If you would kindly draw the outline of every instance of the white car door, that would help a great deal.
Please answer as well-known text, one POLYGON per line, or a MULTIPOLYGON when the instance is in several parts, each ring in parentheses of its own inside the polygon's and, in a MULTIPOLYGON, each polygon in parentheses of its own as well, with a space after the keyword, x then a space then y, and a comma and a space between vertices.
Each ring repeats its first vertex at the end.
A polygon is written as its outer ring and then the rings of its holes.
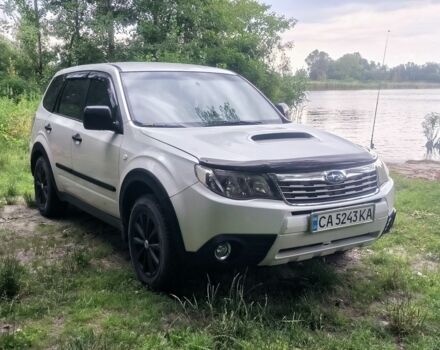
POLYGON ((43 126, 52 156, 52 168, 57 186, 59 191, 69 193, 72 189, 72 183, 75 179, 71 173, 65 170, 72 168, 72 136, 78 126, 77 119, 81 109, 80 105, 84 103, 86 95, 84 88, 88 87, 85 73, 74 73, 63 76, 57 77, 54 80, 58 78, 62 80, 64 84, 57 101, 54 105, 53 109, 45 121, 43 126))
MULTIPOLYGON (((122 133, 106 130, 86 130, 82 124, 78 126, 77 139, 73 144, 72 149, 72 164, 74 173, 78 176, 74 191, 76 197, 98 209, 116 217, 119 215, 119 204, 116 190, 119 182, 119 159, 120 147, 123 137, 122 133)), ((99 72, 92 72, 88 75, 89 83, 89 87, 86 102, 86 106, 107 106, 111 109, 113 118, 120 122, 119 111, 113 85, 111 79, 107 74, 99 72)))

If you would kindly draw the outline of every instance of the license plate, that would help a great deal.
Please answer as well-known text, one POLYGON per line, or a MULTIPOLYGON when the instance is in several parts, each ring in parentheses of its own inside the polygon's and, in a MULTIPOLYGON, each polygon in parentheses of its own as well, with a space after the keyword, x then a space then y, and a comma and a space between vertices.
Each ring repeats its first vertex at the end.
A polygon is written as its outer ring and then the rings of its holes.
POLYGON ((318 212, 311 213, 311 232, 317 232, 339 228, 367 223, 374 221, 375 207, 374 205, 368 205, 366 206, 354 207, 318 212))

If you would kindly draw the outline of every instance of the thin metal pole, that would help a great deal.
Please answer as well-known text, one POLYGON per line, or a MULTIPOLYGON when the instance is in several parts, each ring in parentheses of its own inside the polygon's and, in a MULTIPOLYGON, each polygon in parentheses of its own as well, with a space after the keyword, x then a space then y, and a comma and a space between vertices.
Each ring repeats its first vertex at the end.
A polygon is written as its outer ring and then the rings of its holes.
MULTIPOLYGON (((370 142, 370 149, 375 149, 373 139, 374 141, 374 135, 376 122, 378 107, 380 96, 382 85, 382 81, 380 81, 379 84, 376 101, 375 111, 374 116, 372 130, 370 142)), ((384 67, 387 49, 389 38, 390 29, 387 32, 386 40, 383 57, 382 63, 382 67, 384 67)))

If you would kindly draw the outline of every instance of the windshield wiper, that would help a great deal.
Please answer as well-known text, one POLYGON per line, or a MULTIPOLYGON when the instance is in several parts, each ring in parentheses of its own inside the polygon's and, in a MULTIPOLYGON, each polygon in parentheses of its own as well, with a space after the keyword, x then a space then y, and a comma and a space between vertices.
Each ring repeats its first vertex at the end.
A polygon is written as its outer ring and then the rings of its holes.
POLYGON ((210 122, 204 125, 207 126, 220 126, 239 125, 253 125, 264 124, 260 121, 213 121, 215 122, 210 122))
POLYGON ((176 124, 158 123, 153 123, 151 124, 140 124, 140 126, 145 127, 149 127, 166 128, 184 128, 184 126, 180 124, 176 124))
MULTIPOLYGON (((227 121, 221 120, 223 121, 217 121, 209 122, 205 124, 198 123, 194 126, 203 126, 207 127, 216 126, 249 125, 254 125, 263 124, 263 122, 259 121, 227 121)), ((147 124, 139 123, 139 126, 144 127, 168 128, 185 128, 186 126, 182 124, 155 123, 147 124)))

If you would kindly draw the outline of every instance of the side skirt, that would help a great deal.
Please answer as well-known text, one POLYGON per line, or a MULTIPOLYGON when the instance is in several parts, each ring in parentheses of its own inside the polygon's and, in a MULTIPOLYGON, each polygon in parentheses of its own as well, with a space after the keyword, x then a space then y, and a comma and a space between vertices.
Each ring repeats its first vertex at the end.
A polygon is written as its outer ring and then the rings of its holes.
POLYGON ((94 207, 71 195, 66 193, 58 193, 61 200, 65 201, 82 210, 95 217, 116 228, 122 231, 123 226, 121 220, 94 207))

